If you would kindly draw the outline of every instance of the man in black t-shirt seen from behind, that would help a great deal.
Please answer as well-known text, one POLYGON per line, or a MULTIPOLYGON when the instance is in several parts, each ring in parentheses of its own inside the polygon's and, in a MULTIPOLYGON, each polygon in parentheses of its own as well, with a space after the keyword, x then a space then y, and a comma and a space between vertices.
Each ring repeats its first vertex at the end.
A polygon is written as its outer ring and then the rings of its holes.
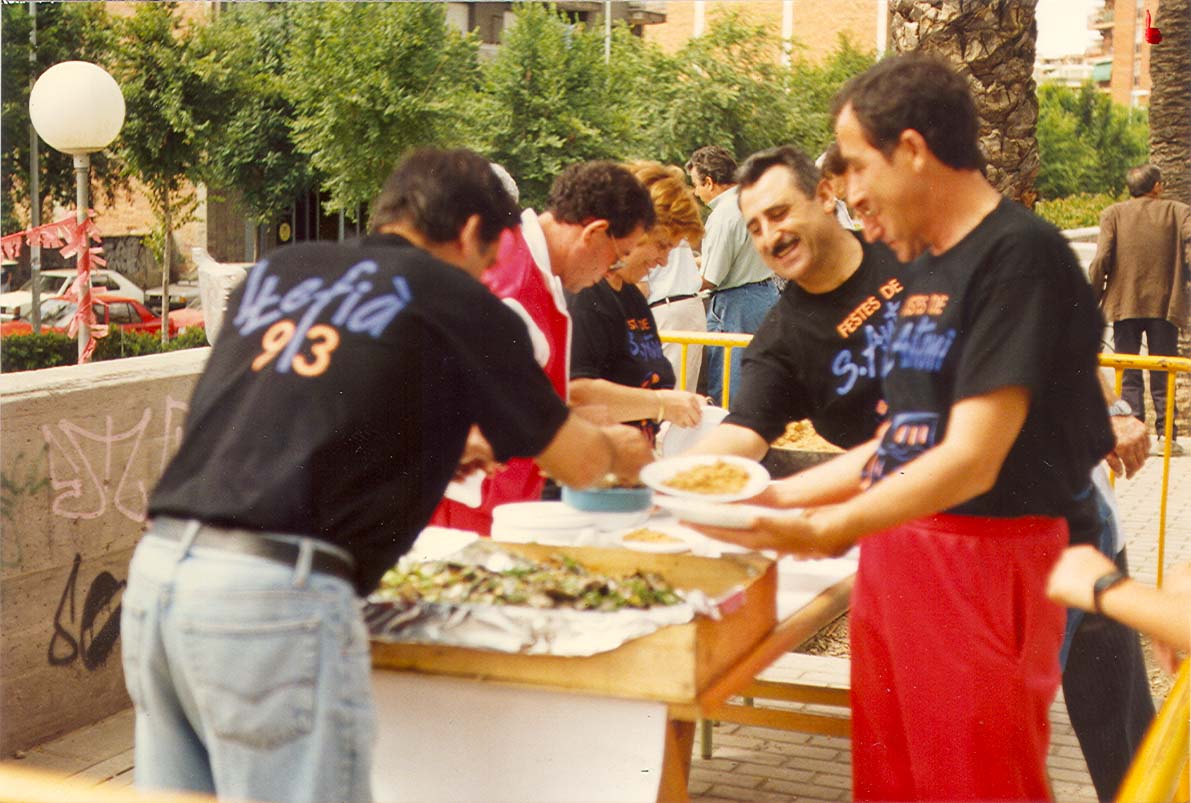
POLYGON ((124 673, 136 713, 136 783, 143 789, 191 790, 236 799, 369 801, 375 718, 371 697, 369 643, 359 604, 422 530, 457 468, 530 455, 559 482, 585 488, 612 472, 630 481, 652 456, 644 436, 629 427, 597 427, 570 414, 533 358, 523 322, 478 280, 495 259, 500 232, 517 223, 517 208, 486 161, 470 151, 423 150, 407 156, 390 177, 372 212, 372 234, 355 243, 305 243, 277 250, 255 265, 232 298, 217 342, 192 397, 182 442, 149 501, 150 526, 133 557, 121 615, 124 673))

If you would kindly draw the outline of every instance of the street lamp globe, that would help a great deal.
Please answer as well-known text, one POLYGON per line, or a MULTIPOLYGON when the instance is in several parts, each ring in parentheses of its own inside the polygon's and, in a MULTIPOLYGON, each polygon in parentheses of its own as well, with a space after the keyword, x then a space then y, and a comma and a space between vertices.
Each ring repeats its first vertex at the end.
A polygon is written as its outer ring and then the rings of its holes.
MULTIPOLYGON (((30 118, 39 136, 55 149, 72 155, 76 179, 76 219, 80 227, 87 219, 89 204, 89 178, 90 154, 106 148, 119 133, 125 117, 125 102, 119 86, 109 73, 93 63, 68 60, 52 66, 39 77, 32 88, 29 101, 30 118)), ((80 363, 86 359, 91 341, 90 327, 87 322, 91 301, 88 249, 84 248, 78 254, 78 350, 80 363)), ((39 303, 35 289, 34 304, 39 303)))
POLYGON ((61 152, 78 155, 102 150, 116 138, 124 122, 125 104, 120 87, 111 75, 98 65, 81 61, 65 61, 50 67, 39 77, 31 91, 29 102, 30 116, 37 133, 52 147, 61 152))

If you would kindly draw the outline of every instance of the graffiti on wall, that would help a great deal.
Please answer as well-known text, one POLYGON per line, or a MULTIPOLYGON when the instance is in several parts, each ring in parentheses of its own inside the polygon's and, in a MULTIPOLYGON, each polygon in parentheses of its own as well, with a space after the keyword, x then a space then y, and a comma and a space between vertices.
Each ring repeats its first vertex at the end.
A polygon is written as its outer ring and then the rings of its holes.
POLYGON ((187 404, 166 395, 162 417, 160 466, 152 478, 140 475, 146 463, 142 456, 145 437, 150 431, 154 417, 152 408, 146 408, 133 426, 123 429, 116 428, 112 415, 104 416, 104 426, 100 431, 67 419, 59 420, 56 425, 41 425, 41 431, 48 447, 49 479, 54 496, 51 508, 54 515, 70 519, 96 519, 113 512, 138 524, 145 520, 149 487, 175 450, 180 438, 181 426, 188 408, 187 404))
MULTIPOLYGON (((24 498, 36 496, 44 493, 49 486, 49 481, 39 459, 30 460, 26 454, 19 453, 6 464, 3 472, 0 472, 0 528, 10 533, 16 532, 16 511, 19 501, 24 498)), ((24 555, 22 539, 18 537, 0 538, 0 569, 20 566, 24 555)))
POLYGON ((112 652, 119 637, 121 605, 113 603, 126 585, 126 580, 118 580, 107 570, 99 572, 91 582, 80 608, 78 604, 78 580, 82 557, 76 552, 71 570, 58 604, 53 621, 53 633, 47 649, 49 665, 54 666, 68 666, 80 660, 87 670, 94 671, 104 665, 112 652))

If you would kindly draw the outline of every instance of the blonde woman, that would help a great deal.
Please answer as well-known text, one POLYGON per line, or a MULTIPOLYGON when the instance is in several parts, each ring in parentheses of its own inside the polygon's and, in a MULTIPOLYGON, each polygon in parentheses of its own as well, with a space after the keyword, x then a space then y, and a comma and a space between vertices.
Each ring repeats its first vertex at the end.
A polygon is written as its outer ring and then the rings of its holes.
POLYGON ((652 440, 662 421, 670 421, 677 427, 694 427, 700 422, 705 399, 692 392, 675 389, 675 371, 663 353, 656 322, 645 297, 637 286, 653 268, 665 264, 670 253, 682 240, 697 241, 703 234, 697 204, 679 169, 644 160, 626 165, 651 194, 657 222, 632 250, 622 255, 602 281, 568 298, 568 308, 573 322, 570 397, 572 405, 604 407, 613 421, 636 423, 652 440))

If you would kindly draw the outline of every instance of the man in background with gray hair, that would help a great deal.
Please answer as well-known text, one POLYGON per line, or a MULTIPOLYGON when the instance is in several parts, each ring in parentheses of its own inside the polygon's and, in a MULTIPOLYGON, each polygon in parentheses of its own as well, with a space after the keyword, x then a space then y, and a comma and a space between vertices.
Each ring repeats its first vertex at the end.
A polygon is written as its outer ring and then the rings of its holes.
MULTIPOLYGON (((705 222, 705 232, 701 248, 701 268, 704 280, 703 288, 712 292, 707 312, 707 332, 754 334, 779 297, 774 275, 754 248, 740 212, 735 175, 737 165, 730 152, 719 146, 705 146, 694 151, 686 165, 696 196, 712 210, 705 222)), ((710 348, 708 352, 707 391, 714 403, 724 405, 728 400, 723 399, 724 348, 710 348)), ((735 349, 732 356, 729 398, 738 388, 743 349, 735 349)))
MULTIPOLYGON (((1106 320, 1113 325, 1114 349, 1119 354, 1139 354, 1143 335, 1150 356, 1175 356, 1178 352, 1178 330, 1187 328, 1191 290, 1191 210, 1187 204, 1160 198, 1163 186, 1159 169, 1150 163, 1128 170, 1126 181, 1132 199, 1109 206, 1102 214, 1096 256, 1090 267, 1089 278, 1106 320)), ((1150 371, 1150 391, 1155 413, 1158 453, 1162 453, 1166 438, 1166 373, 1150 371)), ((1138 420, 1145 421, 1143 377, 1140 370, 1125 370, 1120 394, 1138 420)), ((1185 450, 1177 444, 1176 414, 1171 422, 1170 455, 1181 456, 1185 450)))

